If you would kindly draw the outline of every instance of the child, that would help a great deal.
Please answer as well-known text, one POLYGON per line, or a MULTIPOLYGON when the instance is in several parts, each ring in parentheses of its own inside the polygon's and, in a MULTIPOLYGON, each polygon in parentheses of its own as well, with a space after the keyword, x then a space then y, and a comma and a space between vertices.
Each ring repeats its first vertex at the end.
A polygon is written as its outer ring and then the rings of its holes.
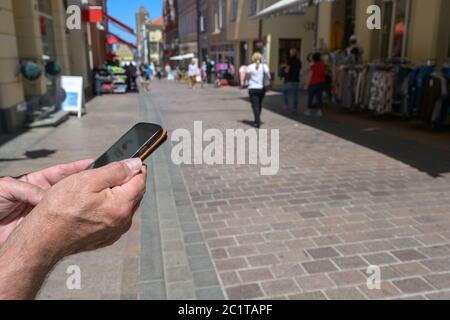
POLYGON ((305 113, 306 116, 312 116, 312 111, 311 111, 314 100, 316 97, 318 110, 317 115, 320 118, 323 114, 323 104, 322 97, 324 89, 325 89, 326 81, 327 66, 322 62, 321 55, 320 53, 315 53, 313 56, 313 63, 311 64, 306 86, 305 85, 305 90, 308 91, 308 103, 307 110, 305 113))

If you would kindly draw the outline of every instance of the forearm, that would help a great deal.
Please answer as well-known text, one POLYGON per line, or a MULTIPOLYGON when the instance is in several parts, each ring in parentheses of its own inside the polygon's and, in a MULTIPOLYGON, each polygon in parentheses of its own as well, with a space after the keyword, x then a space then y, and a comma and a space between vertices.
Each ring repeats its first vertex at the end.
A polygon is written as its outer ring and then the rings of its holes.
POLYGON ((0 250, 0 300, 34 299, 43 283, 47 275, 62 256, 58 254, 55 249, 55 242, 49 243, 44 235, 43 228, 36 225, 36 219, 30 215, 27 220, 26 218, 14 231, 0 250))

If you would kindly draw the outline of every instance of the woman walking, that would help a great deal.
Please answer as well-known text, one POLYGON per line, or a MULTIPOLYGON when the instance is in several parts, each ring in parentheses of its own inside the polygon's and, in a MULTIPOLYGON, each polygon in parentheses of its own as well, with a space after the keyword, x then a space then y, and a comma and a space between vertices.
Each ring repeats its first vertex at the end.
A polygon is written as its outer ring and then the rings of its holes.
POLYGON ((200 70, 198 66, 198 60, 196 59, 192 59, 190 66, 189 64, 188 75, 190 80, 190 84, 192 89, 196 89, 195 88, 197 82, 197 78, 200 74, 200 70))
POLYGON ((262 53, 256 52, 252 57, 252 63, 247 69, 247 77, 249 85, 249 94, 252 107, 255 119, 255 127, 260 128, 261 122, 262 103, 265 96, 267 83, 269 81, 270 83, 270 71, 267 65, 262 63, 262 53))

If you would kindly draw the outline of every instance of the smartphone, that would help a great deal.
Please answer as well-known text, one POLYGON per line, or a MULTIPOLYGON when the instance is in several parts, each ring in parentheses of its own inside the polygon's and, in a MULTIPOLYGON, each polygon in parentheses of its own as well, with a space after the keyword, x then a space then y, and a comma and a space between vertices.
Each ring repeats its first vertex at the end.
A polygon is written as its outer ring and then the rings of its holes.
POLYGON ((114 162, 121 161, 132 158, 140 158, 143 162, 163 144, 167 141, 167 131, 157 124, 147 123, 138 123, 123 136, 107 151, 90 166, 89 169, 99 168, 114 162))

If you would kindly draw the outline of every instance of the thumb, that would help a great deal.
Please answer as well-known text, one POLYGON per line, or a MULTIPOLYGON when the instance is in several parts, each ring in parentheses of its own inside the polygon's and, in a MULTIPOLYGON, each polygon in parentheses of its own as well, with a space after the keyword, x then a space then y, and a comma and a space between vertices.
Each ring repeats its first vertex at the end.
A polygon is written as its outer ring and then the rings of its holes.
POLYGON ((34 185, 11 178, 6 181, 6 185, 1 188, 5 193, 5 197, 13 201, 18 201, 27 203, 31 205, 36 206, 42 199, 44 195, 45 191, 39 187, 34 185))
POLYGON ((92 176, 95 182, 92 187, 96 190, 93 191, 101 191, 105 189, 111 188, 124 185, 129 181, 135 176, 140 173, 143 165, 142 160, 138 158, 132 158, 134 159, 129 159, 119 162, 115 162, 101 168, 91 170, 87 173, 92 176))

